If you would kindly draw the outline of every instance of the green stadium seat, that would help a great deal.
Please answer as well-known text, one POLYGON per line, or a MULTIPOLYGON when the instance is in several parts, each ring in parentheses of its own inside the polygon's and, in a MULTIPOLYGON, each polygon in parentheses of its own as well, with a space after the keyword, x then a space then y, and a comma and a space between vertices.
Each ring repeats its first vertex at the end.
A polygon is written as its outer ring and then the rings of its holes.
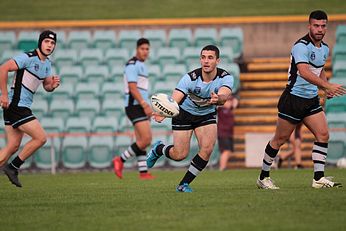
POLYGON ((221 46, 232 47, 233 49, 234 57, 239 58, 243 51, 243 32, 241 28, 222 28, 220 31, 220 44, 221 46))
POLYGON ((111 77, 107 80, 109 81, 119 83, 121 85, 123 85, 124 70, 125 66, 118 66, 120 65, 112 67, 111 71, 109 76, 111 77))
POLYGON ((47 100, 49 102, 51 98, 52 94, 47 92, 48 91, 44 90, 43 85, 40 85, 36 91, 34 97, 35 98, 34 103, 37 99, 38 101, 41 100, 47 100))
POLYGON ((47 101, 44 99, 39 99, 41 100, 35 99, 32 104, 31 109, 34 115, 39 119, 43 118, 49 111, 49 109, 47 101))
POLYGON ((182 58, 187 66, 194 64, 200 65, 200 51, 201 51, 199 47, 186 47, 183 51, 182 58))
POLYGON ((67 137, 63 139, 62 150, 62 161, 63 165, 65 168, 76 169, 84 167, 86 164, 86 157, 85 152, 86 154, 88 142, 86 137, 67 137))
POLYGON ((342 77, 346 76, 346 60, 336 60, 333 64, 333 77, 342 77))
POLYGON ((178 82, 173 80, 172 81, 156 82, 154 88, 154 92, 157 93, 162 93, 170 95, 172 95, 173 90, 175 89, 178 82))
POLYGON ((119 99, 123 102, 112 100, 106 99, 108 100, 104 100, 102 104, 102 112, 104 116, 115 118, 115 119, 120 118, 123 113, 124 109, 124 104, 122 99, 119 99))
POLYGON ((219 67, 225 70, 236 77, 238 77, 239 79, 240 73, 240 69, 239 64, 235 63, 227 63, 221 62, 219 65, 219 67))
POLYGON ((66 32, 64 30, 60 30, 58 31, 54 31, 57 35, 57 41, 56 48, 58 48, 54 51, 55 53, 58 49, 62 49, 66 47, 67 39, 66 32))
POLYGON ((54 117, 58 117, 63 119, 66 120, 66 119, 74 114, 74 102, 70 99, 53 99, 51 103, 50 104, 50 114, 54 117))
POLYGON ((49 138, 44 146, 37 150, 34 156, 34 161, 37 167, 41 169, 50 169, 52 166, 52 157, 51 153, 53 147, 55 163, 55 167, 57 167, 59 162, 59 154, 60 148, 61 142, 60 144, 60 139, 54 138, 53 137, 54 141, 52 143, 52 138, 49 138))
POLYGON ((233 63, 234 61, 234 56, 232 47, 221 47, 219 48, 220 50, 220 56, 221 62, 226 63, 233 63))
POLYGON ((328 148, 327 162, 332 164, 336 164, 338 160, 346 155, 346 133, 344 132, 330 132, 330 136, 328 148))
POLYGON ((328 113, 331 112, 346 112, 346 97, 337 97, 330 99, 326 101, 326 110, 328 113))
POLYGON ((64 66, 60 68, 59 75, 60 75, 62 84, 75 84, 79 82, 83 77, 83 70, 81 67, 81 66, 64 66))
POLYGON ((130 51, 131 51, 135 50, 137 41, 141 36, 141 32, 138 30, 121 30, 119 33, 119 44, 121 48, 124 48, 130 51))
POLYGON ((346 87, 346 75, 341 77, 340 76, 338 77, 334 77, 330 79, 331 84, 332 83, 335 83, 340 84, 346 87))
POLYGON ((110 67, 118 66, 122 66, 124 69, 124 66, 126 63, 130 58, 130 54, 128 50, 124 48, 116 48, 114 49, 108 49, 105 54, 105 61, 108 65, 110 67))
POLYGON ((0 64, 2 64, 16 56, 20 54, 21 53, 23 52, 19 50, 4 50, 3 52, 2 50, 1 61, 0 59, 0 64))
POLYGON ((74 85, 72 84, 66 83, 61 85, 57 88, 55 89, 53 94, 52 97, 54 99, 62 99, 60 100, 74 98, 74 85))
POLYGON ((150 83, 153 83, 154 81, 163 80, 164 78, 161 73, 161 67, 158 65, 149 65, 148 68, 149 75, 149 79, 150 83))
POLYGON ((104 116, 98 116, 93 120, 92 131, 95 132, 117 132, 118 128, 118 122, 117 118, 108 117, 104 116))
POLYGON ((189 65, 187 65, 187 70, 190 71, 200 68, 201 68, 201 64, 197 63, 193 63, 189 65))
POLYGON ((101 87, 101 95, 103 99, 103 100, 108 99, 112 99, 114 100, 119 98, 123 98, 124 93, 122 92, 124 91, 123 88, 124 88, 122 84, 118 83, 105 82, 101 87))
POLYGON ((91 131, 91 120, 87 117, 71 117, 67 119, 65 128, 66 132, 71 133, 87 133, 91 131))
POLYGON ((36 31, 20 31, 18 35, 17 49, 21 50, 22 51, 31 51, 37 48, 38 46, 38 40, 40 32, 36 31))
POLYGON ((119 130, 123 132, 127 132, 135 130, 133 128, 133 126, 131 122, 128 118, 128 117, 124 115, 125 116, 117 117, 120 118, 119 121, 119 130))
POLYGON ((116 36, 114 31, 112 30, 96 30, 94 33, 93 40, 93 44, 95 48, 99 48, 103 50, 106 50, 111 48, 115 46, 116 42, 116 36))
POLYGON ((187 73, 186 66, 182 64, 178 64, 172 65, 173 64, 168 64, 164 66, 163 70, 163 74, 165 81, 178 83, 178 82, 182 77, 184 75, 187 73))
POLYGON ((169 64, 177 64, 180 60, 180 52, 178 48, 174 47, 169 48, 165 47, 164 48, 160 48, 157 53, 157 57, 159 61, 161 67, 162 69, 164 65, 169 64))
POLYGON ((102 83, 109 78, 109 74, 110 75, 108 66, 102 65, 98 66, 90 66, 86 67, 84 77, 85 75, 85 79, 89 82, 102 84, 100 83, 102 83))
POLYGON ((172 47, 176 47, 180 49, 180 50, 184 49, 184 48, 192 45, 192 31, 189 29, 171 29, 169 33, 169 46, 172 47))
POLYGON ((144 31, 143 37, 149 39, 150 43, 150 47, 154 49, 159 49, 157 48, 165 47, 166 41, 166 32, 163 30, 159 29, 155 29, 151 30, 149 29, 144 31))
POLYGON ((77 84, 75 90, 77 99, 98 99, 98 97, 100 90, 99 84, 97 83, 92 82, 88 83, 81 82, 77 84))
POLYGON ((331 128, 346 128, 346 110, 345 112, 337 113, 333 113, 331 112, 327 114, 328 127, 331 128))
POLYGON ((69 33, 68 40, 68 44, 69 48, 80 51, 84 49, 88 48, 91 41, 91 33, 90 31, 86 31, 82 30, 84 31, 72 31, 69 33))
MULTIPOLYGON (((133 145, 134 140, 133 138, 128 136, 122 135, 117 135, 115 141, 115 155, 120 156, 132 143, 133 145)), ((125 168, 129 168, 134 167, 136 158, 134 157, 132 157, 125 162, 124 165, 125 168)))
POLYGON ((335 63, 337 61, 345 61, 346 59, 346 44, 336 44, 333 49, 332 63, 335 63))
POLYGON ((68 49, 56 49, 58 50, 54 51, 52 59, 54 64, 59 70, 60 72, 60 69, 69 66, 73 66, 76 64, 77 60, 77 52, 76 50, 68 49))
POLYGON ((194 37, 195 43, 194 43, 196 47, 203 47, 211 44, 216 45, 218 40, 217 31, 215 28, 198 28, 195 30, 194 37))
POLYGON ((42 126, 48 134, 49 133, 59 133, 64 132, 64 119, 59 117, 45 117, 40 120, 42 126))
MULTIPOLYGON (((0 117, 0 134, 4 134, 6 132, 4 131, 5 127, 3 117, 0 117)), ((0 149, 4 147, 5 145, 5 139, 7 138, 3 137, 5 138, 0 139, 0 149)))
POLYGON ((113 154, 114 150, 113 146, 113 138, 111 137, 91 137, 89 141, 88 161, 91 167, 96 168, 106 168, 111 166, 112 162, 113 154))
POLYGON ((90 66, 97 66, 101 64, 103 60, 103 52, 101 49, 91 48, 89 49, 84 49, 80 51, 79 60, 79 61, 84 68, 86 68, 90 66))
POLYGON ((90 119, 94 118, 98 115, 100 111, 100 107, 101 107, 98 99, 81 99, 76 101, 76 115, 78 115, 80 117, 86 117, 90 119))
POLYGON ((4 52, 3 51, 7 50, 11 50, 15 47, 16 37, 15 32, 13 31, 0 31, 0 54, 4 52))
POLYGON ((339 44, 346 44, 346 26, 345 24, 343 25, 339 25, 337 26, 336 35, 336 42, 339 44))

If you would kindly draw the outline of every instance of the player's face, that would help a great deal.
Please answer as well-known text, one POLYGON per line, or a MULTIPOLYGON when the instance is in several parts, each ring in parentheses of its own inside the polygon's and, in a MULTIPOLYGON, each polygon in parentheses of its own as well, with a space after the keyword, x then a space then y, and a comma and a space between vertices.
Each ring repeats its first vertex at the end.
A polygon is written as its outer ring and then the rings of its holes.
POLYGON ((137 56, 136 54, 137 58, 138 58, 143 61, 144 61, 148 58, 149 54, 149 48, 150 48, 148 44, 143 44, 137 48, 137 56))
POLYGON ((309 32, 311 37, 316 41, 321 41, 326 33, 327 29, 327 20, 321 20, 311 19, 309 23, 309 32))
POLYGON ((202 69, 205 73, 209 73, 215 70, 215 69, 218 64, 220 59, 216 57, 215 51, 207 50, 203 50, 200 57, 200 61, 202 68, 202 69))
POLYGON ((50 55, 54 50, 56 44, 54 40, 47 38, 42 41, 42 46, 41 48, 45 55, 50 55))

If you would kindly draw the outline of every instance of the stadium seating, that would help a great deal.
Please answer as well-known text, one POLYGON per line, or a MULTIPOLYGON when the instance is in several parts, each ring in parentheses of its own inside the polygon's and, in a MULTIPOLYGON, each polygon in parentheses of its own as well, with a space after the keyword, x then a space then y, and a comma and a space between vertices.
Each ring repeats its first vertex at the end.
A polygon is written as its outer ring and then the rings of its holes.
POLYGON ((339 44, 346 44, 346 25, 339 25, 337 26, 336 35, 336 42, 339 44))
POLYGON ((98 83, 100 84, 107 80, 108 76, 110 75, 108 66, 102 65, 99 65, 95 66, 88 66, 85 68, 85 72, 84 76, 86 81, 93 83, 98 83))
POLYGON ((115 46, 116 42, 116 36, 114 31, 110 30, 96 30, 94 33, 93 40, 93 44, 95 48, 99 48, 103 50, 107 50, 115 46))
POLYGON ((64 49, 66 47, 66 43, 67 39, 66 32, 62 30, 57 30, 59 31, 54 31, 57 35, 57 39, 56 48, 57 48, 54 52, 60 49, 64 49))
POLYGON ((102 96, 101 94, 102 100, 106 100, 106 99, 110 100, 112 99, 114 100, 119 98, 123 98, 123 84, 118 83, 120 82, 114 83, 116 82, 109 83, 111 82, 105 82, 101 87, 102 96))
POLYGON ((190 66, 188 65, 194 64, 198 64, 199 66, 200 60, 200 50, 202 50, 198 47, 185 47, 183 51, 182 57, 185 63, 185 65, 190 66))
POLYGON ((157 49, 161 47, 164 47, 166 43, 166 33, 164 30, 158 29, 150 30, 150 29, 144 31, 143 37, 149 39, 150 43, 150 48, 155 49, 157 49))
POLYGON ((104 116, 98 116, 93 120, 92 127, 92 131, 95 132, 116 132, 118 129, 118 122, 117 118, 115 118, 104 116))
POLYGON ((243 33, 241 29, 242 28, 222 28, 220 31, 220 44, 221 46, 232 47, 233 49, 234 56, 237 58, 240 57, 241 54, 243 49, 243 33))
POLYGON ((333 65, 333 77, 337 77, 335 78, 341 77, 345 77, 346 75, 346 59, 344 60, 336 60, 333 65))
POLYGON ((87 160, 91 167, 98 168, 105 168, 111 166, 111 161, 113 157, 114 148, 113 147, 113 138, 111 137, 91 137, 89 141, 89 148, 87 160))
POLYGON ((80 117, 86 117, 90 119, 94 118, 99 114, 101 106, 100 107, 100 103, 98 99, 78 99, 76 105, 76 115, 80 117))
POLYGON ((184 48, 192 45, 192 31, 189 29, 171 29, 169 33, 169 46, 179 48, 180 50, 184 49, 184 48))
POLYGON ((1 64, 7 61, 12 58, 21 53, 21 51, 19 50, 5 50, 1 51, 2 53, 0 61, 1 64))
POLYGON ((36 49, 38 46, 38 42, 39 34, 41 34, 37 31, 22 31, 20 32, 19 32, 17 44, 17 49, 21 50, 22 51, 30 51, 36 49))
POLYGON ((42 126, 48 134, 49 133, 59 133, 64 132, 64 122, 63 118, 57 117, 45 117, 40 120, 42 126))
POLYGON ((72 169, 76 169, 81 168, 85 166, 87 161, 87 157, 85 153, 87 152, 87 146, 88 142, 86 137, 71 137, 67 136, 69 137, 64 138, 62 146, 62 162, 64 167, 72 169))
POLYGON ((107 117, 118 118, 120 118, 123 113, 124 109, 124 105, 123 100, 117 102, 114 100, 106 99, 108 100, 103 101, 102 104, 102 114, 107 117))
POLYGON ((74 50, 80 51, 89 47, 89 45, 91 42, 91 33, 90 31, 82 30, 80 31, 72 31, 69 33, 68 40, 68 47, 74 50))
POLYGON ((43 118, 46 113, 48 113, 49 110, 47 109, 49 108, 48 105, 47 101, 43 99, 39 100, 35 100, 32 105, 31 108, 34 114, 37 118, 43 118))
POLYGON ((62 99, 64 100, 58 99, 53 99, 51 103, 50 104, 50 112, 51 116, 59 118, 63 118, 65 120, 74 114, 74 102, 70 99, 62 99))
POLYGON ((161 69, 159 65, 149 65, 148 67, 149 75, 149 79, 152 84, 155 81, 159 81, 164 79, 164 78, 161 74, 161 69))
POLYGON ((346 110, 346 101, 345 97, 338 97, 334 98, 327 100, 326 105, 326 111, 329 112, 345 112, 346 110))
POLYGON ((79 61, 84 68, 86 68, 92 66, 96 66, 100 65, 103 60, 103 52, 101 49, 91 48, 87 49, 80 50, 79 61))
POLYGON ((335 63, 337 61, 342 61, 346 60, 346 44, 337 43, 334 47, 333 50, 332 62, 335 63))
POLYGON ((59 159, 59 153, 61 142, 60 144, 60 139, 53 138, 55 139, 53 140, 49 138, 44 146, 37 150, 34 156, 34 161, 37 167, 41 169, 50 169, 52 166, 52 156, 51 152, 53 151, 54 153, 55 163, 55 167, 57 166, 60 160, 59 159))
POLYGON ((127 49, 123 48, 115 48, 113 49, 108 49, 105 53, 105 60, 107 63, 109 67, 119 66, 123 66, 122 67, 123 70, 123 67, 130 58, 130 53, 127 49))
POLYGON ((195 45, 197 47, 203 47, 210 44, 217 45, 218 36, 217 35, 217 30, 214 28, 197 28, 195 31, 194 35, 195 45))
POLYGON ((91 119, 87 117, 69 117, 66 122, 65 130, 69 133, 87 133, 91 131, 91 119))
POLYGON ((81 67, 79 66, 64 66, 60 69, 59 73, 61 80, 62 84, 75 84, 81 80, 83 76, 83 71, 81 67))
POLYGON ((119 83, 117 84, 121 85, 123 84, 124 70, 124 66, 118 66, 120 65, 112 67, 111 71, 109 76, 110 76, 108 80, 109 81, 119 83))
POLYGON ((72 66, 76 64, 78 56, 77 57, 77 52, 76 50, 68 49, 58 49, 53 53, 52 58, 53 64, 59 69, 68 66, 72 66))
POLYGON ((327 114, 327 119, 329 128, 346 128, 346 111, 344 112, 335 113, 331 112, 327 114))
POLYGON ((174 65, 172 64, 168 64, 164 66, 163 71, 164 81, 168 81, 169 82, 174 81, 172 82, 178 83, 178 82, 183 75, 187 72, 186 66, 182 64, 178 64, 174 65))
POLYGON ((135 50, 136 46, 137 39, 141 37, 141 34, 139 30, 121 30, 119 33, 119 45, 121 48, 125 48, 130 51, 131 51, 135 50))
POLYGON ((98 83, 93 82, 87 83, 81 82, 77 84, 75 90, 77 100, 78 99, 93 99, 98 98, 100 87, 98 83))
POLYGON ((341 158, 346 156, 346 133, 344 132, 331 132, 330 135, 329 143, 328 148, 327 162, 332 164, 336 164, 337 160, 341 158))
POLYGON ((15 47, 16 37, 15 33, 12 31, 0 31, 0 53, 1 55, 3 51, 7 50, 11 50, 15 47))
POLYGON ((180 58, 180 52, 178 48, 174 47, 169 48, 165 47, 163 48, 158 49, 157 56, 158 62, 161 66, 161 69, 164 65, 171 64, 175 64, 179 62, 180 58))
POLYGON ((62 84, 57 88, 55 89, 53 94, 52 95, 53 98, 56 99, 69 99, 74 98, 74 93, 75 93, 74 89, 74 85, 73 84, 65 83, 67 84, 62 84))

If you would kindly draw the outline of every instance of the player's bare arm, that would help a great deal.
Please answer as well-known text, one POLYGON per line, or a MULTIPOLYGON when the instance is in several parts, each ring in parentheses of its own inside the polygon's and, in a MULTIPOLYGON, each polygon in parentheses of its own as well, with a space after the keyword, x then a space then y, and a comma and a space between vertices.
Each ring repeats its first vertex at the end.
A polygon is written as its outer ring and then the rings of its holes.
POLYGON ((310 71, 309 66, 309 64, 305 63, 301 63, 297 65, 300 75, 307 81, 321 88, 326 91, 333 96, 340 96, 346 94, 346 89, 340 84, 330 83, 321 78, 320 78, 310 71))
POLYGON ((211 98, 209 102, 209 104, 214 105, 222 105, 231 97, 232 91, 227 87, 221 87, 218 92, 217 94, 213 92, 211 94, 211 98))
MULTIPOLYGON (((179 105, 180 103, 185 96, 181 91, 175 90, 174 90, 172 94, 172 97, 179 105)), ((157 113, 153 112, 155 113, 153 113, 154 119, 156 122, 160 123, 166 118, 162 116, 157 113)))
POLYGON ((13 59, 11 59, 0 66, 0 87, 1 93, 0 100, 0 104, 2 108, 8 108, 9 104, 8 97, 8 91, 7 86, 8 76, 8 72, 19 70, 17 65, 13 59))
POLYGON ((129 82, 128 84, 129 90, 131 94, 138 103, 139 101, 139 103, 143 109, 145 113, 148 117, 151 117, 152 113, 152 110, 150 106, 142 97, 137 87, 137 83, 133 82, 129 82))
POLYGON ((56 88, 60 86, 60 77, 56 75, 53 75, 53 76, 45 78, 43 82, 43 86, 44 88, 47 92, 51 92, 55 90, 56 88))

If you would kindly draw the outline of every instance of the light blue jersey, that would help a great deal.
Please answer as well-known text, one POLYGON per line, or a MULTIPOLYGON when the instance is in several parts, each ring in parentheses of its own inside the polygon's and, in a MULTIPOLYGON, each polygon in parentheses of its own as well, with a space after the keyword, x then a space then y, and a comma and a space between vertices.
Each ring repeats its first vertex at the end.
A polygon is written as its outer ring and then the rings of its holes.
POLYGON ((48 58, 44 61, 40 60, 40 59, 36 50, 35 51, 23 53, 13 58, 18 67, 9 94, 9 100, 11 104, 17 106, 30 108, 32 104, 33 100, 33 96, 44 79, 51 75, 51 62, 48 58))
POLYGON ((316 97, 318 94, 318 87, 315 85, 310 83, 303 78, 300 74, 297 67, 298 63, 305 63, 309 64, 310 69, 316 76, 320 76, 329 54, 329 50, 328 45, 323 42, 321 43, 321 47, 316 47, 308 34, 297 41, 293 47, 291 53, 291 63, 289 71, 289 81, 287 87, 291 94, 301 97, 310 99, 316 97))
POLYGON ((217 73, 215 77, 212 81, 208 82, 203 82, 202 72, 202 68, 199 68, 184 75, 177 85, 176 90, 180 91, 186 96, 180 104, 180 107, 184 110, 194 115, 201 116, 212 113, 216 112, 216 105, 210 105, 207 103, 209 99, 210 100, 212 92, 217 93, 221 87, 226 87, 232 90, 233 89, 234 79, 228 72, 222 69, 217 68, 217 73))
POLYGON ((135 57, 133 57, 127 62, 124 73, 125 98, 125 106, 138 105, 139 103, 134 98, 131 94, 129 90, 128 83, 137 83, 137 87, 142 97, 145 101, 148 101, 148 89, 149 85, 148 76, 148 70, 145 64, 139 60, 135 57))

